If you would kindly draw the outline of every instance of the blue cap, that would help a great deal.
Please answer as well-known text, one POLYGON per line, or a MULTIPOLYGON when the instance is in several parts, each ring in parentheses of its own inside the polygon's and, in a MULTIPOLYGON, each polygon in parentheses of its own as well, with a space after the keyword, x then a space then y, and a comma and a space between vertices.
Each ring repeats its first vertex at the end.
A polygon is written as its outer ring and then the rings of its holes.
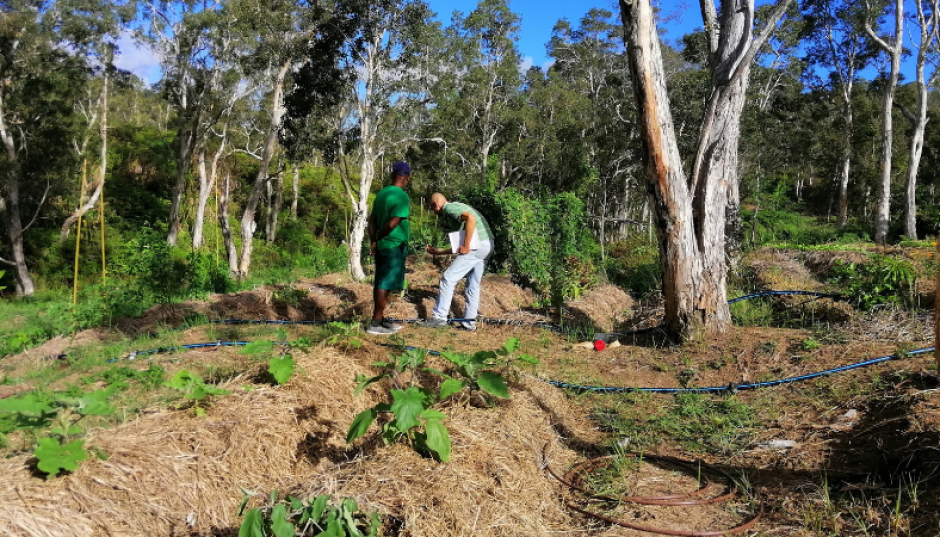
POLYGON ((410 175, 410 166, 405 162, 401 161, 394 164, 392 170, 394 176, 405 175, 410 175))

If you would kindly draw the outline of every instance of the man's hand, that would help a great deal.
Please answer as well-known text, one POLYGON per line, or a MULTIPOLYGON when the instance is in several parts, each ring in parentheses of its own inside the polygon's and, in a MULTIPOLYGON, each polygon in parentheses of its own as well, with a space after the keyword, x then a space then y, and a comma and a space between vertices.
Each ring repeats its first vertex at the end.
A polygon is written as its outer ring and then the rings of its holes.
POLYGON ((452 253, 449 249, 439 248, 433 247, 429 245, 426 245, 426 252, 429 254, 434 256, 439 255, 447 255, 452 253))
POLYGON ((458 248, 457 253, 462 255, 467 254, 471 251, 469 245, 462 245, 458 248))
POLYGON ((370 255, 373 256, 375 255, 377 244, 375 241, 372 241, 370 245, 370 255))

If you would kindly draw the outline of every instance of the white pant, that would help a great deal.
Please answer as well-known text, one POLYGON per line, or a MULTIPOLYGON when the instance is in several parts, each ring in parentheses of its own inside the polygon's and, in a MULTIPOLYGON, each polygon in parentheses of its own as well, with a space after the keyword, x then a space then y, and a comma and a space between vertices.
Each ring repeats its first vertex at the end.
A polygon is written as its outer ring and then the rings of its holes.
MULTIPOLYGON (((466 303, 463 319, 476 319, 480 298, 481 281, 487 261, 493 254, 493 243, 489 240, 482 240, 478 249, 471 251, 467 254, 458 255, 443 274, 440 282, 439 293, 433 312, 433 318, 447 320, 456 284, 466 276, 467 282, 465 291, 466 303)), ((465 321, 464 325, 468 328, 475 328, 475 323, 465 321)))

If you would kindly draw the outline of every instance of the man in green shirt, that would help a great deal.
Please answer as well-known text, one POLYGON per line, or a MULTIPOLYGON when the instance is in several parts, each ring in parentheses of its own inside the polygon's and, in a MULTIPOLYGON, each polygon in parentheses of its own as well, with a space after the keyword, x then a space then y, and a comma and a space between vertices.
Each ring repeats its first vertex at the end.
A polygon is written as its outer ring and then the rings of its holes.
POLYGON ((375 335, 390 335, 401 329, 401 325, 391 323, 384 319, 384 314, 388 301, 390 292, 402 290, 404 286, 405 262, 410 234, 409 220, 410 210, 410 198, 404 190, 410 181, 410 166, 404 162, 398 162, 393 167, 391 184, 382 189, 375 198, 369 221, 368 229, 371 242, 370 253, 374 255, 376 268, 373 291, 374 313, 366 332, 375 335))
POLYGON ((481 282, 486 263, 494 251, 493 234, 486 220, 478 211, 466 204, 450 202, 440 193, 434 193, 430 199, 429 206, 431 210, 449 220, 453 228, 458 230, 463 226, 465 233, 463 243, 458 246, 455 253, 449 248, 437 248, 427 245, 425 250, 432 255, 458 254, 448 269, 443 273, 439 288, 439 295, 430 319, 416 323, 418 327, 441 327, 446 325, 454 290, 458 282, 466 276, 467 280, 465 293, 466 301, 464 319, 469 319, 458 324, 458 328, 473 331, 476 327, 475 323, 480 297, 481 282), (472 239, 474 234, 479 238, 478 244, 474 244, 472 239))

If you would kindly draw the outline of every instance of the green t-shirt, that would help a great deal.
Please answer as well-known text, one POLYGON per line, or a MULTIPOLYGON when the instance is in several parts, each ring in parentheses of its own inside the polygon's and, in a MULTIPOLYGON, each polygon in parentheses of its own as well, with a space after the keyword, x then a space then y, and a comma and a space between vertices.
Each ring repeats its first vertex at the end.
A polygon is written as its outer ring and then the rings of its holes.
POLYGON ((396 217, 403 218, 397 227, 388 235, 378 241, 376 248, 381 249, 397 247, 403 243, 407 243, 410 239, 410 228, 408 219, 410 212, 410 199, 407 193, 397 186, 389 185, 382 189, 375 198, 372 212, 377 230, 383 228, 390 219, 396 217))
POLYGON ((443 206, 442 211, 444 215, 451 219, 456 221, 459 230, 463 227, 460 218, 464 212, 469 212, 475 217, 475 227, 479 240, 483 241, 488 240, 492 240, 493 235, 487 222, 483 216, 476 210, 468 205, 457 202, 448 202, 443 206))

